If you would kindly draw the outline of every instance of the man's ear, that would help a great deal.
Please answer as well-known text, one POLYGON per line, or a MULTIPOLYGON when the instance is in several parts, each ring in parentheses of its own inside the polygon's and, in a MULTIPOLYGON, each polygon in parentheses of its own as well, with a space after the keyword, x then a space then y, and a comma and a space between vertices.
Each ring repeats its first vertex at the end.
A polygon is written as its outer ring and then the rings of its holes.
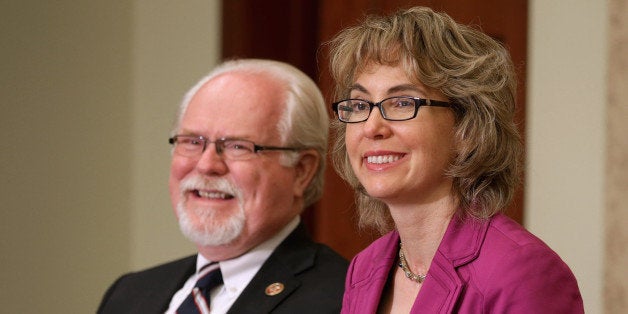
POLYGON ((316 173, 321 157, 316 150, 312 149, 308 149, 300 152, 299 158, 294 167, 295 171, 295 183, 293 189, 295 196, 299 197, 303 196, 306 189, 312 180, 316 173))

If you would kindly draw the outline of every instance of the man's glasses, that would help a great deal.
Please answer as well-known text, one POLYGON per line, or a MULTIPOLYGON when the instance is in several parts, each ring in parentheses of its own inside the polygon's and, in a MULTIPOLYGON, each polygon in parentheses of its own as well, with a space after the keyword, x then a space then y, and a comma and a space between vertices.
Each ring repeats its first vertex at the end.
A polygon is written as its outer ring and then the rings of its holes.
POLYGON ((339 101, 332 104, 332 108, 341 122, 350 123, 356 123, 366 121, 374 107, 378 107, 383 118, 390 121, 400 121, 409 120, 415 118, 420 107, 422 106, 453 107, 453 103, 413 97, 390 97, 376 103, 360 99, 348 99, 339 101))
POLYGON ((223 158, 231 160, 244 160, 253 158, 259 151, 298 151, 302 148, 290 147, 266 146, 260 146, 251 141, 239 139, 223 138, 212 141, 202 136, 188 135, 176 135, 168 139, 169 143, 173 145, 175 154, 187 157, 200 157, 206 149, 209 143, 214 143, 217 154, 223 156, 223 158))

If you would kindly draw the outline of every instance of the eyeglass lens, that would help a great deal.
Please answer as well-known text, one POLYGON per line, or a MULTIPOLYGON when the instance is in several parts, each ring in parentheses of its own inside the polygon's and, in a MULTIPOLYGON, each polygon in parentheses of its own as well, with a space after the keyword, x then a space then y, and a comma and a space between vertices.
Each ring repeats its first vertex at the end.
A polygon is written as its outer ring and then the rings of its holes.
POLYGON ((363 100, 355 99, 346 100, 338 103, 338 114, 341 121, 354 122, 364 121, 368 119, 373 107, 378 107, 383 117, 389 120, 404 120, 413 118, 415 114, 417 104, 413 98, 396 97, 386 99, 379 103, 371 103, 363 100))
POLYGON ((191 157, 201 156, 209 144, 214 143, 215 145, 216 153, 230 159, 244 159, 252 157, 255 152, 255 143, 246 140, 228 139, 220 139, 212 142, 202 137, 194 136, 175 136, 169 142, 174 145, 174 153, 184 156, 191 157))

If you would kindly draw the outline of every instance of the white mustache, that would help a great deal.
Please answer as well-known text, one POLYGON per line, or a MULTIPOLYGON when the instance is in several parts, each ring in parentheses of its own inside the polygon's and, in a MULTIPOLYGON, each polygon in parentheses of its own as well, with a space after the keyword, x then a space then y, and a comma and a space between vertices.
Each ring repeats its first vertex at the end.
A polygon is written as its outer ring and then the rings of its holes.
POLYGON ((187 192, 191 190, 215 190, 232 196, 237 199, 241 199, 241 191, 232 183, 228 180, 224 178, 215 178, 209 179, 201 176, 195 175, 187 177, 181 181, 180 188, 180 192, 183 196, 187 192))

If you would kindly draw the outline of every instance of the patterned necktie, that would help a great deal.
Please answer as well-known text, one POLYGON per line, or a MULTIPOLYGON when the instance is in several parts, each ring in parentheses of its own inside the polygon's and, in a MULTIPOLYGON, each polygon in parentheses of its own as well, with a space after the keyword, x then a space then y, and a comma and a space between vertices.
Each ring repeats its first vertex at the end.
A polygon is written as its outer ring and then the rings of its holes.
POLYGON ((222 276, 218 263, 214 262, 207 265, 200 270, 198 277, 199 277, 192 291, 177 310, 177 314, 199 314, 209 313, 210 303, 210 290, 215 287, 223 283, 222 276))

